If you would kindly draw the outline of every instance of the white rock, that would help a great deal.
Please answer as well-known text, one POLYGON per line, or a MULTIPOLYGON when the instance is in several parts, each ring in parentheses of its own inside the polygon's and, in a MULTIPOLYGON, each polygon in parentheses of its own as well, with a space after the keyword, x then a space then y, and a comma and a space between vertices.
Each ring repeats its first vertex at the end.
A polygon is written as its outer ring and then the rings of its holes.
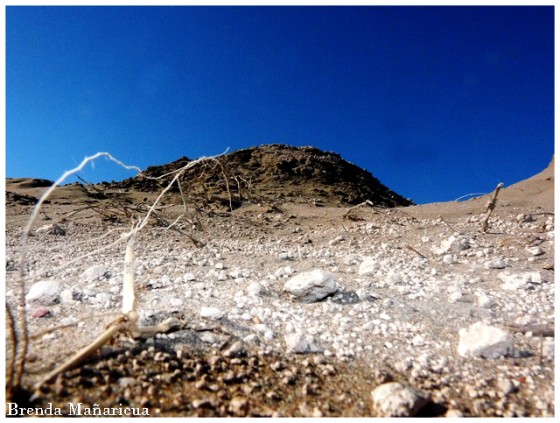
POLYGON ((322 352, 323 350, 320 346, 316 344, 314 337, 310 335, 305 335, 299 332, 298 332, 285 335, 284 339, 287 347, 287 351, 291 353, 309 353, 322 352))
POLYGON ((195 280, 195 276, 194 274, 189 272, 190 273, 186 273, 183 277, 183 280, 186 282, 193 281, 195 280))
POLYGON ((337 236, 337 237, 329 241, 329 246, 333 246, 345 240, 343 236, 337 236))
POLYGON ((457 262, 452 254, 445 254, 442 259, 442 262, 445 264, 454 264, 457 262))
POLYGON ((528 247, 528 252, 534 256, 536 256, 543 255, 545 252, 541 247, 537 246, 529 248, 528 247))
POLYGON ((547 359, 554 360, 554 348, 555 344, 554 343, 554 339, 550 337, 546 337, 542 342, 543 342, 542 347, 542 353, 543 357, 547 359))
POLYGON ((26 297, 26 303, 31 304, 50 305, 55 303, 59 300, 59 296, 61 291, 61 287, 58 281, 50 280, 52 281, 40 281, 32 285, 26 297))
POLYGON ((53 235, 64 235, 66 234, 66 230, 61 226, 57 224, 47 224, 40 227, 35 231, 40 234, 45 233, 53 235))
POLYGON ((183 305, 183 301, 181 298, 177 298, 173 297, 174 298, 170 298, 169 301, 171 305, 171 306, 176 307, 180 307, 183 305))
POLYGON ((111 294, 105 292, 101 292, 101 293, 96 294, 95 298, 97 302, 104 305, 110 302, 112 297, 111 298, 111 294))
POLYGON ((290 266, 286 266, 278 269, 274 274, 275 277, 278 277, 289 276, 294 273, 294 271, 290 266))
POLYGON ((527 289, 531 286, 530 284, 542 284, 542 275, 538 272, 527 272, 516 274, 511 274, 507 272, 502 272, 498 274, 498 278, 503 282, 502 289, 508 290, 527 289))
POLYGON ((358 270, 358 274, 361 275, 368 275, 370 274, 375 273, 378 268, 378 264, 376 260, 372 257, 366 257, 360 265, 358 270))
POLYGON ((484 293, 478 293, 477 296, 477 303, 479 307, 484 308, 491 308, 495 303, 493 299, 484 293))
POLYGON ((421 346, 425 345, 425 341, 424 337, 420 335, 416 335, 412 340, 412 345, 417 346, 421 346))
POLYGON ((513 341, 511 335, 499 328, 487 325, 481 322, 473 323, 469 328, 464 328, 459 330, 459 341, 458 352, 461 356, 466 357, 499 358, 505 356, 513 351, 513 341))
POLYGON ((305 272, 293 277, 286 282, 283 289, 302 301, 307 302, 313 302, 318 301, 337 291, 336 277, 332 273, 317 269, 314 270, 309 272, 305 272))
POLYGON ((363 288, 360 288, 356 290, 356 294, 360 300, 365 301, 371 301, 376 299, 375 295, 374 295, 363 288))
POLYGON ((462 293, 460 289, 455 289, 450 292, 448 298, 450 303, 454 303, 459 302, 462 297, 462 293))
POLYGON ((419 391, 409 386, 396 382, 392 382, 381 385, 371 392, 373 403, 373 408, 378 417, 411 417, 416 415, 428 402, 428 398, 419 391))
POLYGON ((393 270, 390 270, 387 275, 386 278, 386 283, 390 286, 392 286, 400 284, 404 281, 401 274, 393 270))
POLYGON ((493 258, 485 263, 486 268, 491 269, 502 269, 508 266, 507 265, 507 264, 503 259, 499 258, 493 258))
POLYGON ((88 282, 94 282, 101 279, 106 275, 107 271, 106 267, 102 265, 94 265, 85 270, 80 276, 80 280, 88 282))
POLYGON ((458 252, 466 250, 470 248, 470 244, 467 238, 458 238, 453 235, 447 239, 442 241, 439 249, 436 248, 434 251, 435 253, 440 255, 445 254, 451 252, 458 252))
POLYGON ((253 283, 250 283, 247 289, 248 294, 254 296, 260 296, 264 294, 265 294, 266 290, 260 283, 256 282, 251 282, 253 283))
POLYGON ((203 317, 217 320, 221 319, 224 315, 223 311, 215 307, 202 307, 200 310, 200 316, 203 317))
POLYGON ((69 304, 73 302, 74 301, 73 297, 73 293, 71 289, 65 289, 60 293, 59 298, 61 303, 65 304, 69 304))

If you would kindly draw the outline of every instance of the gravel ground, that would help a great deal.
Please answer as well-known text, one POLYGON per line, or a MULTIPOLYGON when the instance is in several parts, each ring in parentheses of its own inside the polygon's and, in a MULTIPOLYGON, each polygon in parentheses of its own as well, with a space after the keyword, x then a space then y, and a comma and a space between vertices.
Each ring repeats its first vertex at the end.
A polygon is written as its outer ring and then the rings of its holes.
MULTIPOLYGON (((280 209, 259 205, 245 206, 228 216, 201 217, 201 227, 194 233, 207 244, 197 248, 183 233, 149 225, 136 241, 136 281, 141 325, 152 325, 174 318, 173 331, 145 339, 117 338, 75 369, 44 385, 33 407, 82 402, 84 406, 148 408, 150 416, 363 416, 398 415, 398 408, 382 411, 372 400, 372 391, 391 380, 415 389, 423 400, 421 407, 405 407, 401 415, 448 416, 554 416, 554 216, 540 207, 499 206, 491 217, 488 233, 480 233, 485 203, 479 201, 390 209, 358 208, 347 214, 348 209, 285 203, 280 209), (317 269, 335 283, 335 292, 315 302, 303 302, 284 288, 288 280, 317 269), (468 345, 485 336, 481 328, 473 337, 466 330, 478 321, 500 330, 506 341, 481 352, 468 345)), ((60 230, 54 231, 50 220, 40 221, 29 240, 27 291, 38 281, 57 281, 52 300, 44 290, 28 304, 30 333, 34 334, 24 382, 29 386, 79 348, 91 341, 120 313, 124 242, 98 252, 129 229, 129 222, 107 222, 91 211, 58 223, 60 230), (63 324, 71 327, 41 335, 44 330, 63 324)), ((7 302, 16 305, 19 242, 22 224, 31 206, 7 205, 7 302)), ((75 205, 47 204, 45 214, 54 218, 75 205)), ((180 211, 180 206, 165 209, 170 220, 180 211)), ((179 223, 178 227, 190 232, 190 226, 179 223)))

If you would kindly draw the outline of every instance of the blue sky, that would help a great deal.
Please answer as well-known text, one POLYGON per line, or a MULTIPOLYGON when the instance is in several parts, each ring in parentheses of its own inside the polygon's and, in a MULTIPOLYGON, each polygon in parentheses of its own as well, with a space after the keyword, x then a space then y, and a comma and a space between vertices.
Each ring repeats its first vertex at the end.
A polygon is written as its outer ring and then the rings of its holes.
MULTIPOLYGON (((267 143, 282 143, 299 146, 311 145, 339 153, 347 160, 369 170, 388 187, 418 203, 453 200, 467 193, 492 191, 499 181, 509 185, 541 171, 551 160, 554 150, 554 10, 551 6, 523 7, 342 7, 9 7, 6 11, 6 176, 57 179, 62 173, 97 151, 107 151, 124 162, 142 168, 175 160, 182 156, 196 158, 267 143)), ((89 181, 118 180, 135 175, 103 160, 80 174, 89 181)))

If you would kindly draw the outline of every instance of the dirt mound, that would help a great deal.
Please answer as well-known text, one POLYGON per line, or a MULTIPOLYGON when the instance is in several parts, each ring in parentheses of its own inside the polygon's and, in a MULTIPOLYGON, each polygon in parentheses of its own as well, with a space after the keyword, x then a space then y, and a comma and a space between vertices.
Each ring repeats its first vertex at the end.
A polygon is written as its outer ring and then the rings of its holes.
MULTIPOLYGON (((262 201, 283 201, 320 202, 326 205, 355 204, 370 200, 376 205, 390 207, 412 205, 412 201, 401 196, 385 186, 369 172, 341 158, 339 154, 324 151, 311 147, 295 147, 273 144, 239 150, 199 164, 186 171, 181 180, 181 188, 190 197, 201 197, 209 202, 230 203, 231 208, 238 208, 243 202, 262 201)), ((185 156, 175 161, 164 165, 148 167, 141 175, 115 184, 115 188, 147 192, 158 192, 170 182, 172 176, 163 176, 188 164, 190 160, 185 156)), ((175 185, 171 190, 179 194, 179 188, 175 185)))
POLYGON ((7 187, 12 189, 23 188, 33 188, 50 187, 54 182, 46 179, 28 178, 7 178, 6 181, 7 187))

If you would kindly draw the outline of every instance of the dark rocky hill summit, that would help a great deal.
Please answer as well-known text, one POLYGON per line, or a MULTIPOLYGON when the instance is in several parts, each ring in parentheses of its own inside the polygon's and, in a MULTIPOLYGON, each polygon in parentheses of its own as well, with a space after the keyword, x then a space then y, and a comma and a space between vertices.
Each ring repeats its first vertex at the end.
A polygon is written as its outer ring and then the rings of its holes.
MULTIPOLYGON (((312 147, 295 147, 284 145, 272 144, 235 151, 212 160, 202 162, 188 169, 180 179, 183 192, 191 198, 201 197, 213 202, 229 203, 231 198, 233 209, 245 202, 264 201, 313 201, 327 205, 348 204, 358 204, 370 199, 377 206, 390 207, 413 205, 412 201, 390 190, 369 172, 343 159, 339 154, 328 152, 312 147)), ((157 192, 169 183, 173 175, 154 180, 186 165, 191 161, 185 156, 173 162, 162 165, 148 167, 142 174, 115 184, 115 188, 145 192, 157 192)), ((179 188, 176 184, 171 190, 179 194, 179 188)))

